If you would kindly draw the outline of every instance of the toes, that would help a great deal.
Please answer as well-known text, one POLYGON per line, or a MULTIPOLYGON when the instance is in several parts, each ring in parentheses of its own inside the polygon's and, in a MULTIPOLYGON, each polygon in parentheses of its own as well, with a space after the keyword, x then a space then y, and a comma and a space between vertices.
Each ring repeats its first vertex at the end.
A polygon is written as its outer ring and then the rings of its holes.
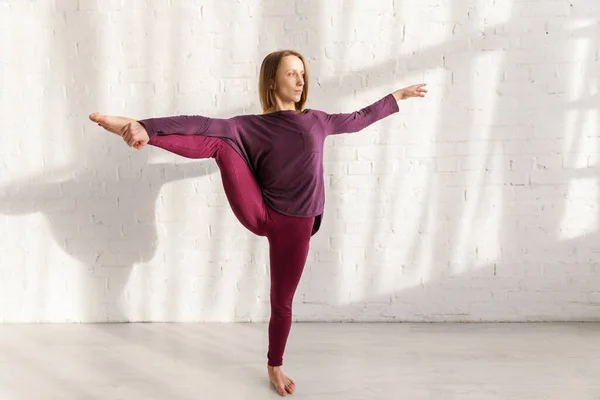
POLYGON ((285 387, 286 385, 286 391, 291 394, 293 393, 295 389, 295 385, 293 381, 291 379, 287 379, 286 382, 285 387))
POLYGON ((95 122, 104 127, 104 122, 105 122, 102 114, 101 114, 97 112, 90 114, 90 116, 89 117, 91 121, 95 122))
POLYGON ((287 395, 287 391, 284 384, 280 381, 271 378, 271 381, 272 385, 277 392, 282 396, 286 396, 287 395))

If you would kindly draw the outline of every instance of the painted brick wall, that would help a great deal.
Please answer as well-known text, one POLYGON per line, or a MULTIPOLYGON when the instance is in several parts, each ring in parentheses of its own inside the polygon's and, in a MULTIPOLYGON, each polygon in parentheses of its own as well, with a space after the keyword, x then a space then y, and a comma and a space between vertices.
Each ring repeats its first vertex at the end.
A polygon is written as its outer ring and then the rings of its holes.
POLYGON ((427 81, 428 97, 400 102, 400 111, 358 133, 328 139, 325 152, 326 208, 322 231, 314 237, 306 268, 294 301, 295 320, 418 321, 486 321, 599 320, 600 312, 599 153, 600 4, 597 0, 463 1, 423 0, 326 1, 288 0, 101 0, 0 0, 0 322, 192 321, 265 321, 269 316, 267 241, 244 230, 228 207, 214 160, 188 160, 152 147, 137 152, 86 119, 93 111, 136 118, 182 114, 228 117, 243 113, 260 113, 256 78, 263 56, 274 50, 293 47, 309 59, 311 94, 307 107, 332 112, 352 112, 403 86, 427 81))

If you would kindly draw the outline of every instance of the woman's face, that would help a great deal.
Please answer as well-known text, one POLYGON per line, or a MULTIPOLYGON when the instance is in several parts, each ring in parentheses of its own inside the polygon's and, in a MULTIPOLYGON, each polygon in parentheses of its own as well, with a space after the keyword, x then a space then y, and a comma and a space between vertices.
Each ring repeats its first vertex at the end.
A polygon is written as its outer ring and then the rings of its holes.
POLYGON ((301 96, 304 84, 304 65, 300 58, 292 55, 289 55, 282 58, 276 74, 276 81, 272 87, 275 91, 275 95, 279 98, 281 102, 296 102, 300 101, 301 96))

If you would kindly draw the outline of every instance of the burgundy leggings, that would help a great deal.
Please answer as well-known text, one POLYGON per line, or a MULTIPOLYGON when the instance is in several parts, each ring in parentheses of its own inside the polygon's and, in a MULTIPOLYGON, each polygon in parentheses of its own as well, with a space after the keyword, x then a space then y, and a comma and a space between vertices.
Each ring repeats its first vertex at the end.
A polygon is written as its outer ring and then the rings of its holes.
POLYGON ((308 253, 314 218, 302 218, 283 215, 268 207, 263 200, 261 190, 246 162, 237 152, 222 139, 202 136, 174 135, 154 136, 147 144, 159 147, 184 157, 196 159, 214 158, 220 170, 225 193, 232 210, 240 222, 254 234, 267 237, 269 245, 270 269, 270 293, 271 313, 268 331, 269 347, 267 355, 269 366, 281 366, 284 352, 292 321, 292 301, 303 271, 308 253))

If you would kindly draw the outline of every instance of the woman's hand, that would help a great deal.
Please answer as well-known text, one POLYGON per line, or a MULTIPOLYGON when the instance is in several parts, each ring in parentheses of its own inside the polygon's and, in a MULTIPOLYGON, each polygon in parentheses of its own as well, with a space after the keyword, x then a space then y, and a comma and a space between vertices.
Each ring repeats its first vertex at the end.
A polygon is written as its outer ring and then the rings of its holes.
POLYGON ((423 88, 427 83, 421 83, 397 90, 393 94, 396 100, 404 100, 413 97, 424 97, 427 90, 423 88))
POLYGON ((138 121, 134 121, 129 123, 124 126, 121 135, 125 142, 131 147, 133 147, 139 150, 147 144, 149 140, 149 136, 145 128, 138 121))
POLYGON ((122 137, 129 146, 140 150, 149 140, 149 136, 143 125, 133 119, 117 116, 110 116, 97 113, 90 114, 89 118, 108 131, 122 137))

